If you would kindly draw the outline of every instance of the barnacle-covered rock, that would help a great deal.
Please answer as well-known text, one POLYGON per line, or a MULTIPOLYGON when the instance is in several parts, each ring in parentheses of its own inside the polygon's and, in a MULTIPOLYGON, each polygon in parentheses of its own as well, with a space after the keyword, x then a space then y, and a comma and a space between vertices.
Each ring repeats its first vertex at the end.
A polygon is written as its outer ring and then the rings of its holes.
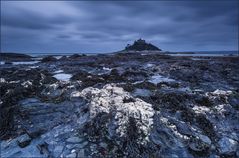
POLYGON ((142 154, 139 148, 147 145, 149 141, 148 137, 152 128, 153 122, 154 111, 151 104, 145 102, 140 99, 132 97, 129 93, 124 91, 123 88, 117 87, 113 84, 109 84, 100 89, 91 87, 87 88, 80 92, 76 92, 72 93, 72 97, 76 97, 79 96, 84 98, 89 101, 87 105, 89 116, 89 120, 86 126, 86 132, 89 136, 92 141, 102 139, 107 139, 114 142, 114 146, 115 145, 122 149, 125 148, 124 151, 134 151, 137 153, 127 153, 132 155, 142 154))

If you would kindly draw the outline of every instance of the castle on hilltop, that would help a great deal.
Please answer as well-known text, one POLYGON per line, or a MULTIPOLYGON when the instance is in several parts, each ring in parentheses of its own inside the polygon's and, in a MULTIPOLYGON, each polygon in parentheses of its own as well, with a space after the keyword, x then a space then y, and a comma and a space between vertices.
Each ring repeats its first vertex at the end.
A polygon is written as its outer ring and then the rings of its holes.
POLYGON ((144 40, 140 38, 141 39, 139 39, 135 41, 134 41, 133 45, 128 44, 125 48, 125 50, 130 51, 130 50, 135 51, 151 50, 154 51, 161 51, 161 49, 159 49, 159 48, 155 46, 150 43, 148 43, 144 40))

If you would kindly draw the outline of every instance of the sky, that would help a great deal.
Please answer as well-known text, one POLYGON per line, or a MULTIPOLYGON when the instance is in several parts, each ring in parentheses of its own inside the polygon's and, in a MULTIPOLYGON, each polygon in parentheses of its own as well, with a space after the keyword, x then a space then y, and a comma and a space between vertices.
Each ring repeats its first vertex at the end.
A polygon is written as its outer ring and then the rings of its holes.
POLYGON ((238 1, 228 0, 204 1, 190 1, 185 1, 95 1, 1 1, 1 52, 8 52, 41 53, 102 53, 113 52, 124 49, 127 44, 131 44, 137 39, 142 38, 165 51, 211 51, 238 50, 238 24, 239 6, 238 1))

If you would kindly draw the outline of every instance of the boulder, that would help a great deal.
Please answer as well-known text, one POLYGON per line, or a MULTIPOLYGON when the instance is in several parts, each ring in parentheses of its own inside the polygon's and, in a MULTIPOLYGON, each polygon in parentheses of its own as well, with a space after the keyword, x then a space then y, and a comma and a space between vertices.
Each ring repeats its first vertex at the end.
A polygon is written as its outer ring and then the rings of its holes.
POLYGON ((18 139, 17 141, 19 146, 22 148, 23 148, 30 144, 31 140, 31 139, 28 134, 23 134, 25 135, 21 135, 18 139))
POLYGON ((56 58, 52 56, 46 56, 48 57, 44 57, 41 61, 42 62, 53 62, 57 61, 57 58, 56 58))
POLYGON ((207 137, 202 135, 201 137, 203 138, 198 137, 200 138, 192 138, 190 144, 189 142, 189 147, 190 151, 191 151, 195 154, 203 156, 204 154, 204 156, 208 154, 210 149, 211 143, 210 139, 207 137))
POLYGON ((78 54, 74 54, 69 57, 71 59, 76 59, 81 57, 83 56, 78 54))
POLYGON ((224 155, 233 155, 238 149, 238 142, 230 138, 226 137, 222 137, 219 141, 218 143, 219 147, 219 152, 224 155))
POLYGON ((67 56, 63 56, 58 60, 63 61, 68 59, 68 57, 67 56))
POLYGON ((151 105, 137 98, 133 98, 129 93, 124 91, 123 88, 118 87, 113 84, 107 84, 101 89, 90 87, 85 89, 80 92, 76 92, 72 93, 72 97, 82 97, 88 101, 85 112, 88 113, 89 118, 86 124, 84 129, 87 134, 90 141, 96 141, 101 139, 105 140, 109 140, 111 145, 116 145, 115 140, 119 149, 124 150, 130 155, 133 154, 123 148, 134 148, 131 150, 139 151, 143 148, 142 153, 147 149, 148 137, 153 125, 153 121, 154 111, 151 105))

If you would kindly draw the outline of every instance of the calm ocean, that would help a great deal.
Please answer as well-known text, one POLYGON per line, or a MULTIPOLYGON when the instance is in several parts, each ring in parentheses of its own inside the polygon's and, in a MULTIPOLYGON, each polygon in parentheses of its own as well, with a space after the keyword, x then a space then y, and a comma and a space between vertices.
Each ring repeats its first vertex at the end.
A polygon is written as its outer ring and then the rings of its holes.
MULTIPOLYGON (((175 52, 165 53, 168 54, 175 56, 226 56, 230 55, 237 56, 239 53, 238 51, 193 51, 196 52, 192 54, 186 53, 188 52, 182 53, 175 52)), ((25 53, 34 57, 38 57, 50 55, 57 56, 65 56, 63 55, 68 56, 73 54, 77 54, 75 53, 25 53)), ((91 55, 97 55, 97 53, 84 53, 82 54, 91 55)), ((100 53, 98 54, 102 54, 104 53, 100 53)))
POLYGON ((194 53, 187 52, 183 53, 179 52, 165 53, 173 56, 239 56, 239 51, 194 51, 194 53))

